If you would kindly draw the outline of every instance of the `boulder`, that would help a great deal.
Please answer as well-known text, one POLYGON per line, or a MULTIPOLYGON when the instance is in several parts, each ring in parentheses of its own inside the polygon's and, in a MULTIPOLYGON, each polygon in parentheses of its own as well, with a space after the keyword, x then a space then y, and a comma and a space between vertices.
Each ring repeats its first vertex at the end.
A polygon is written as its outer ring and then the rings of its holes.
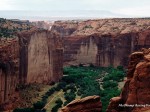
POLYGON ((102 104, 100 100, 100 97, 98 96, 90 96, 86 97, 82 99, 75 100, 70 103, 64 107, 62 108, 60 112, 101 112, 102 110, 102 104))

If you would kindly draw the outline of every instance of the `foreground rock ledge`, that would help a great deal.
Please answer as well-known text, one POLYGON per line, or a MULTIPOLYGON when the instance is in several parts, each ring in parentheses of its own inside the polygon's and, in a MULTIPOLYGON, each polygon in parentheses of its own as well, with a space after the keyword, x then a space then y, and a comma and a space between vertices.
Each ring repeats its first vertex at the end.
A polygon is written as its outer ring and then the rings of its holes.
POLYGON ((115 97, 110 100, 110 103, 108 107, 107 112, 150 112, 150 48, 148 49, 142 49, 142 51, 140 52, 136 52, 132 54, 131 54, 130 58, 130 62, 128 68, 127 80, 125 84, 121 94, 119 97, 115 97), (119 104, 122 105, 124 106, 119 106, 119 104), (130 106, 134 105, 133 106, 133 107, 130 106), (129 106, 126 106, 127 105, 129 106))
POLYGON ((87 97, 86 97, 82 99, 75 100, 70 103, 61 109, 60 112, 101 112, 102 110, 102 104, 100 100, 100 97, 98 96, 89 96, 87 97))

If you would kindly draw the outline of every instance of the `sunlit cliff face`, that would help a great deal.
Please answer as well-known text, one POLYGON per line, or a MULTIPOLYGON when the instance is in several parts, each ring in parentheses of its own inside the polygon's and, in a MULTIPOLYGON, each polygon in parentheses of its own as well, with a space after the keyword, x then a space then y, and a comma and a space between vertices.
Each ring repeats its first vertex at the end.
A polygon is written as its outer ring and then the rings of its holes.
MULTIPOLYGON (((20 49, 22 50, 22 54, 21 55, 25 54, 25 55, 27 58, 23 61, 21 63, 22 68, 26 68, 27 67, 26 71, 26 75, 27 79, 26 78, 27 83, 35 83, 33 82, 42 83, 50 83, 54 81, 54 82, 59 80, 62 74, 62 71, 60 72, 62 69, 62 64, 60 62, 62 63, 61 56, 62 58, 62 54, 60 53, 63 53, 61 48, 58 44, 57 41, 59 41, 59 39, 55 39, 57 38, 50 32, 46 31, 36 31, 32 33, 31 32, 30 36, 23 36, 27 34, 28 33, 20 34, 20 41, 26 40, 27 41, 27 45, 20 45, 23 47, 21 48, 25 47, 24 49, 20 49), (28 62, 26 63, 28 64, 24 65, 23 66, 23 62, 28 62), (60 64, 59 67, 58 66, 56 71, 56 69, 57 64, 60 64), (57 71, 59 73, 54 72, 57 71), (59 47, 59 48, 57 47, 58 45, 59 47)), ((25 58, 21 59, 24 60, 24 59, 25 58)))

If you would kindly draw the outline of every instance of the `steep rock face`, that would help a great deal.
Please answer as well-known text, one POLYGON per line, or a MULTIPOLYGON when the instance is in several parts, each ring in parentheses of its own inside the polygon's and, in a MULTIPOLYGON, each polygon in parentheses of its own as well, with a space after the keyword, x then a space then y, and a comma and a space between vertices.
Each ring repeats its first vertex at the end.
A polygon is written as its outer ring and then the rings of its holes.
POLYGON ((77 64, 84 63, 82 64, 89 63, 89 64, 92 63, 96 64, 96 55, 98 51, 97 45, 96 44, 96 40, 95 42, 94 38, 87 37, 77 36, 75 37, 66 37, 64 40, 64 61, 68 63, 66 64, 77 64))
POLYGON ((44 83, 49 84, 54 82, 59 81, 63 74, 63 69, 62 71, 63 63, 63 55, 62 42, 58 35, 57 35, 45 30, 36 30, 32 31, 27 31, 19 33, 18 36, 19 38, 8 39, 6 43, 1 45, 0 46, 0 111, 14 108, 15 105, 12 105, 18 100, 19 96, 16 90, 17 86, 21 84, 26 85, 24 84, 37 83, 44 83))
POLYGON ((5 41, 5 45, 0 46, 0 105, 5 103, 9 101, 9 100, 13 100, 14 98, 14 96, 11 96, 15 93, 16 85, 18 84, 19 70, 19 46, 18 42, 19 43, 17 38, 13 38, 15 39, 11 39, 7 41, 7 44, 5 41))
POLYGON ((36 83, 34 82, 41 83, 47 83, 54 82, 58 81, 61 77, 62 75, 63 55, 63 51, 61 47, 62 42, 60 42, 60 40, 56 35, 51 33, 52 32, 44 31, 35 31, 33 32, 26 32, 19 34, 20 42, 20 56, 21 54, 20 61, 20 82, 26 83, 36 83))
POLYGON ((60 112, 101 112, 102 108, 102 103, 100 101, 100 97, 98 96, 90 96, 79 100, 75 100, 70 103, 66 106, 62 108, 60 112))
POLYGON ((121 112, 119 111, 128 112, 145 112, 150 111, 150 74, 150 49, 143 49, 142 52, 137 52, 133 53, 130 57, 130 62, 128 67, 128 71, 127 80, 125 84, 121 94, 120 97, 119 96, 117 101, 116 98, 112 98, 110 102, 109 106, 107 110, 107 112, 121 112), (128 106, 129 104, 130 106, 130 107, 128 106), (120 103, 120 107, 119 105, 120 103), (124 106, 126 107, 123 107, 124 106))
POLYGON ((76 64, 85 63, 83 64, 91 63, 95 65, 102 66, 106 66, 106 67, 111 65, 116 66, 122 65, 127 66, 128 61, 128 57, 131 53, 140 49, 144 47, 146 48, 150 47, 150 30, 146 30, 146 31, 134 33, 120 34, 121 35, 116 34, 114 35, 110 34, 104 35, 97 34, 93 34, 89 36, 74 36, 64 37, 64 60, 66 63, 67 64, 76 64))
POLYGON ((140 49, 143 47, 145 48, 149 48, 150 46, 150 26, 149 28, 150 23, 150 19, 131 19, 133 18, 119 19, 116 18, 112 19, 107 19, 91 20, 79 21, 81 20, 75 21, 59 21, 55 22, 51 30, 58 33, 63 37, 64 41, 64 57, 65 65, 85 63, 86 64, 91 63, 95 65, 102 66, 108 66, 112 65, 115 66, 122 65, 127 66, 128 61, 128 57, 131 53, 140 49))

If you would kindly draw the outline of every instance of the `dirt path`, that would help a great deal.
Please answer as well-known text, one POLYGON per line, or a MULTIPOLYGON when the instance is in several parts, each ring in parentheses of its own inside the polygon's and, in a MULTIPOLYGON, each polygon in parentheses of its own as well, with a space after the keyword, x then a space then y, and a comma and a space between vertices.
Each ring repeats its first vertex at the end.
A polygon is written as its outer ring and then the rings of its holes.
POLYGON ((47 109, 50 103, 57 97, 61 94, 61 90, 60 92, 58 92, 47 104, 40 110, 47 109))

